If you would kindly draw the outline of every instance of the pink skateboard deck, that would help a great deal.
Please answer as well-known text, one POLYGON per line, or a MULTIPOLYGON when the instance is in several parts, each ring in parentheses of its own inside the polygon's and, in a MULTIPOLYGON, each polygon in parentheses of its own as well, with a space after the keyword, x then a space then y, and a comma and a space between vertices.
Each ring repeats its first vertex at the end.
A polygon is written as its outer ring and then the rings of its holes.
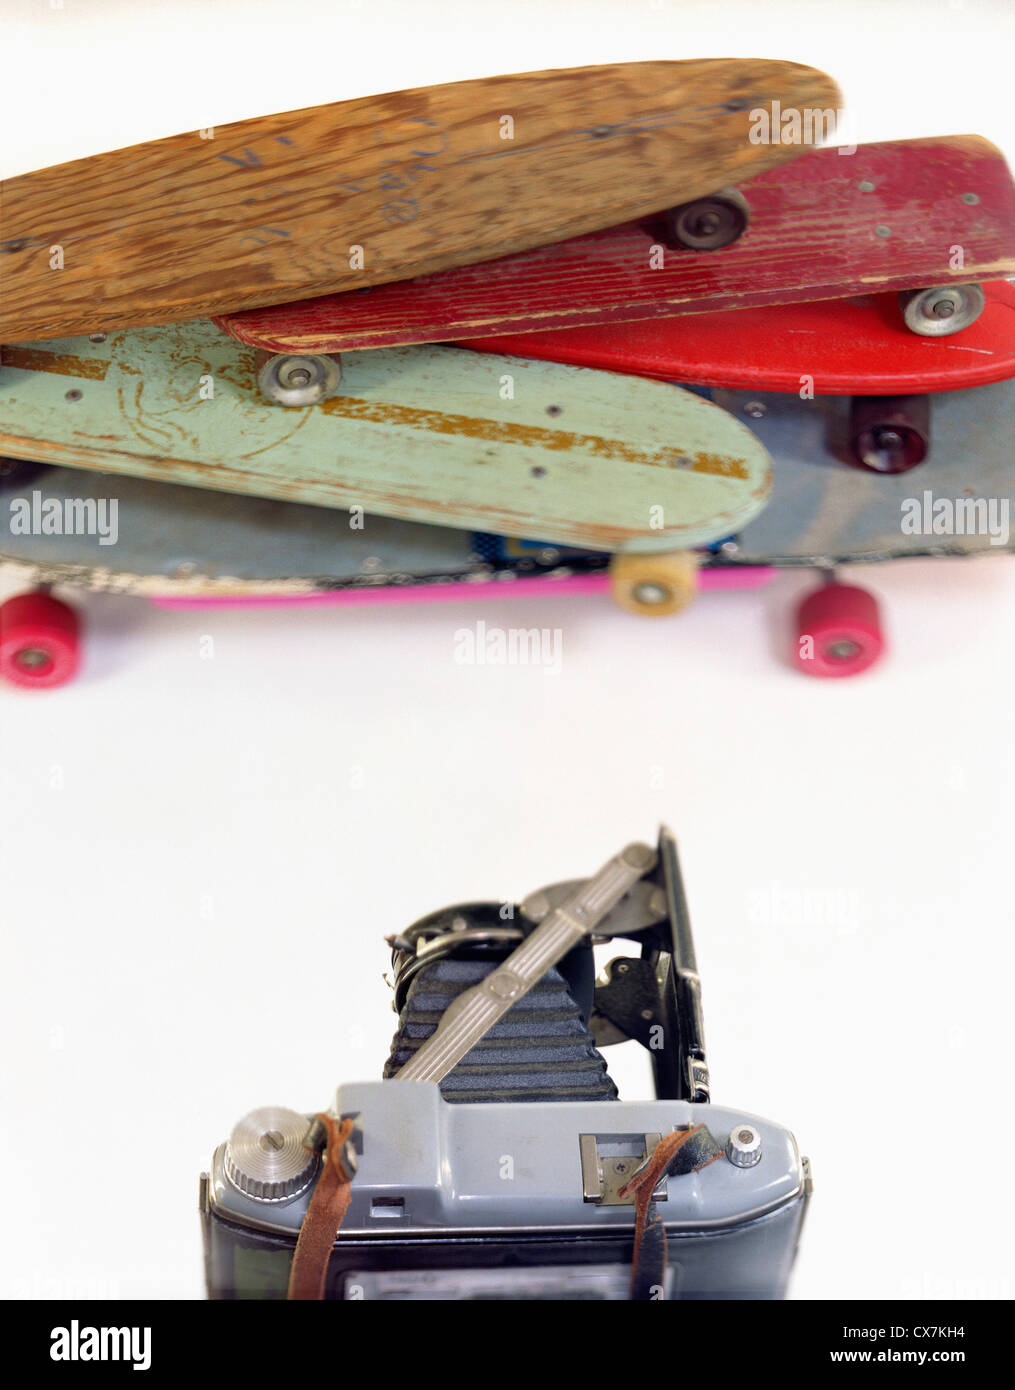
POLYGON ((817 395, 875 395, 920 394, 985 385, 1015 376, 1015 285, 1002 280, 984 285, 985 305, 982 315, 958 336, 926 337, 910 332, 901 321, 896 295, 885 294, 838 301, 821 301, 526 334, 502 335, 466 341, 473 349, 736 390, 800 391, 806 384, 817 395))
MULTIPOLYGON (((608 594, 613 590, 609 573, 605 569, 579 574, 521 576, 514 584, 486 585, 474 582, 474 577, 438 584, 404 584, 328 591, 319 590, 296 594, 258 593, 255 588, 225 597, 157 595, 149 599, 157 607, 180 610, 245 607, 370 606, 413 605, 443 602, 481 601, 562 595, 608 594)), ((761 587, 775 577, 775 568, 739 566, 727 568, 703 569, 698 576, 698 589, 709 592, 734 591, 761 587)))
POLYGON ((749 212, 749 226, 736 241, 717 250, 690 250, 678 243, 666 217, 650 218, 496 261, 355 292, 218 317, 218 324, 245 344, 277 353, 319 353, 669 317, 706 311, 828 299, 934 285, 965 284, 1015 273, 1015 186, 1001 153, 985 139, 965 135, 865 145, 848 154, 834 147, 810 152, 739 186, 749 212))

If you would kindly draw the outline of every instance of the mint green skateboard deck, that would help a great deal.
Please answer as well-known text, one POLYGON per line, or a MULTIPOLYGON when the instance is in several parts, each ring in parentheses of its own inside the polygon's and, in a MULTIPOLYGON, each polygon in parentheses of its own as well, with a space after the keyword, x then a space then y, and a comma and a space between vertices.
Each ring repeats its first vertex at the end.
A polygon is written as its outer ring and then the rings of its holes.
POLYGON ((768 455, 749 429, 717 406, 670 384, 542 362, 429 346, 345 354, 339 393, 312 407, 284 408, 266 401, 258 391, 256 352, 233 341, 205 320, 188 324, 113 333, 97 341, 79 338, 4 348, 0 376, 0 455, 418 521, 612 551, 658 552, 703 546, 739 530, 764 508, 772 484, 768 455))

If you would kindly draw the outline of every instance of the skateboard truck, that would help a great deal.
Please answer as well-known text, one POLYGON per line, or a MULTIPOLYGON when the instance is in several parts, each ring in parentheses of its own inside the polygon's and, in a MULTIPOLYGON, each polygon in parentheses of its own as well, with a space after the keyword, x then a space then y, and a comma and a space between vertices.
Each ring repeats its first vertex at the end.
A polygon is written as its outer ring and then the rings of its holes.
POLYGON ((673 242, 693 251, 709 251, 729 246, 742 236, 750 220, 749 206, 743 195, 736 188, 725 188, 713 195, 677 206, 665 214, 666 229, 673 242))
POLYGON ((336 394, 343 378, 340 357, 322 354, 274 355, 263 354, 259 356, 257 382, 262 394, 268 401, 288 407, 299 408, 317 404, 336 394))
POLYGON ((899 293, 899 301, 906 326, 913 332, 922 336, 947 336, 965 329, 978 319, 985 306, 985 295, 979 283, 927 287, 899 293))
POLYGON ((910 395, 895 397, 855 397, 851 403, 850 436, 851 451, 857 464, 880 473, 902 473, 921 463, 926 458, 930 441, 930 397, 910 395))

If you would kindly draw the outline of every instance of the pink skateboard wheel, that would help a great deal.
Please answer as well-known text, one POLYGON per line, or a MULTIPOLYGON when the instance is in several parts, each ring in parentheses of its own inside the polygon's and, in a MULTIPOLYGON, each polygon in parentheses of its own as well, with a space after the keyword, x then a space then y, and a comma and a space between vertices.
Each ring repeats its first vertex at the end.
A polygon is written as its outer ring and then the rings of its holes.
POLYGON ((44 591, 14 596, 0 606, 0 675, 14 684, 29 688, 50 688, 67 683, 76 673, 80 656, 80 624, 75 609, 44 591))
POLYGON ((884 645, 877 602, 873 594, 859 587, 831 582, 808 595, 799 606, 797 613, 795 662, 799 669, 810 675, 827 678, 856 675, 872 666, 881 655, 884 645))

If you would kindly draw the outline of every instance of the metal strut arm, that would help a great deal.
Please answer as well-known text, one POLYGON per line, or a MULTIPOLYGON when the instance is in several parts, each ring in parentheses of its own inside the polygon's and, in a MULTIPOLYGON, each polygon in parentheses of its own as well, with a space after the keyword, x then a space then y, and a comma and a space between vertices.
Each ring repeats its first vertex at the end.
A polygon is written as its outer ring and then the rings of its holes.
POLYGON ((656 851, 643 843, 633 843, 611 859, 596 875, 586 881, 544 920, 501 965, 478 984, 461 994, 447 1010, 436 1030, 394 1077, 398 1081, 440 1081, 546 973, 604 918, 637 881, 656 865, 656 851))

